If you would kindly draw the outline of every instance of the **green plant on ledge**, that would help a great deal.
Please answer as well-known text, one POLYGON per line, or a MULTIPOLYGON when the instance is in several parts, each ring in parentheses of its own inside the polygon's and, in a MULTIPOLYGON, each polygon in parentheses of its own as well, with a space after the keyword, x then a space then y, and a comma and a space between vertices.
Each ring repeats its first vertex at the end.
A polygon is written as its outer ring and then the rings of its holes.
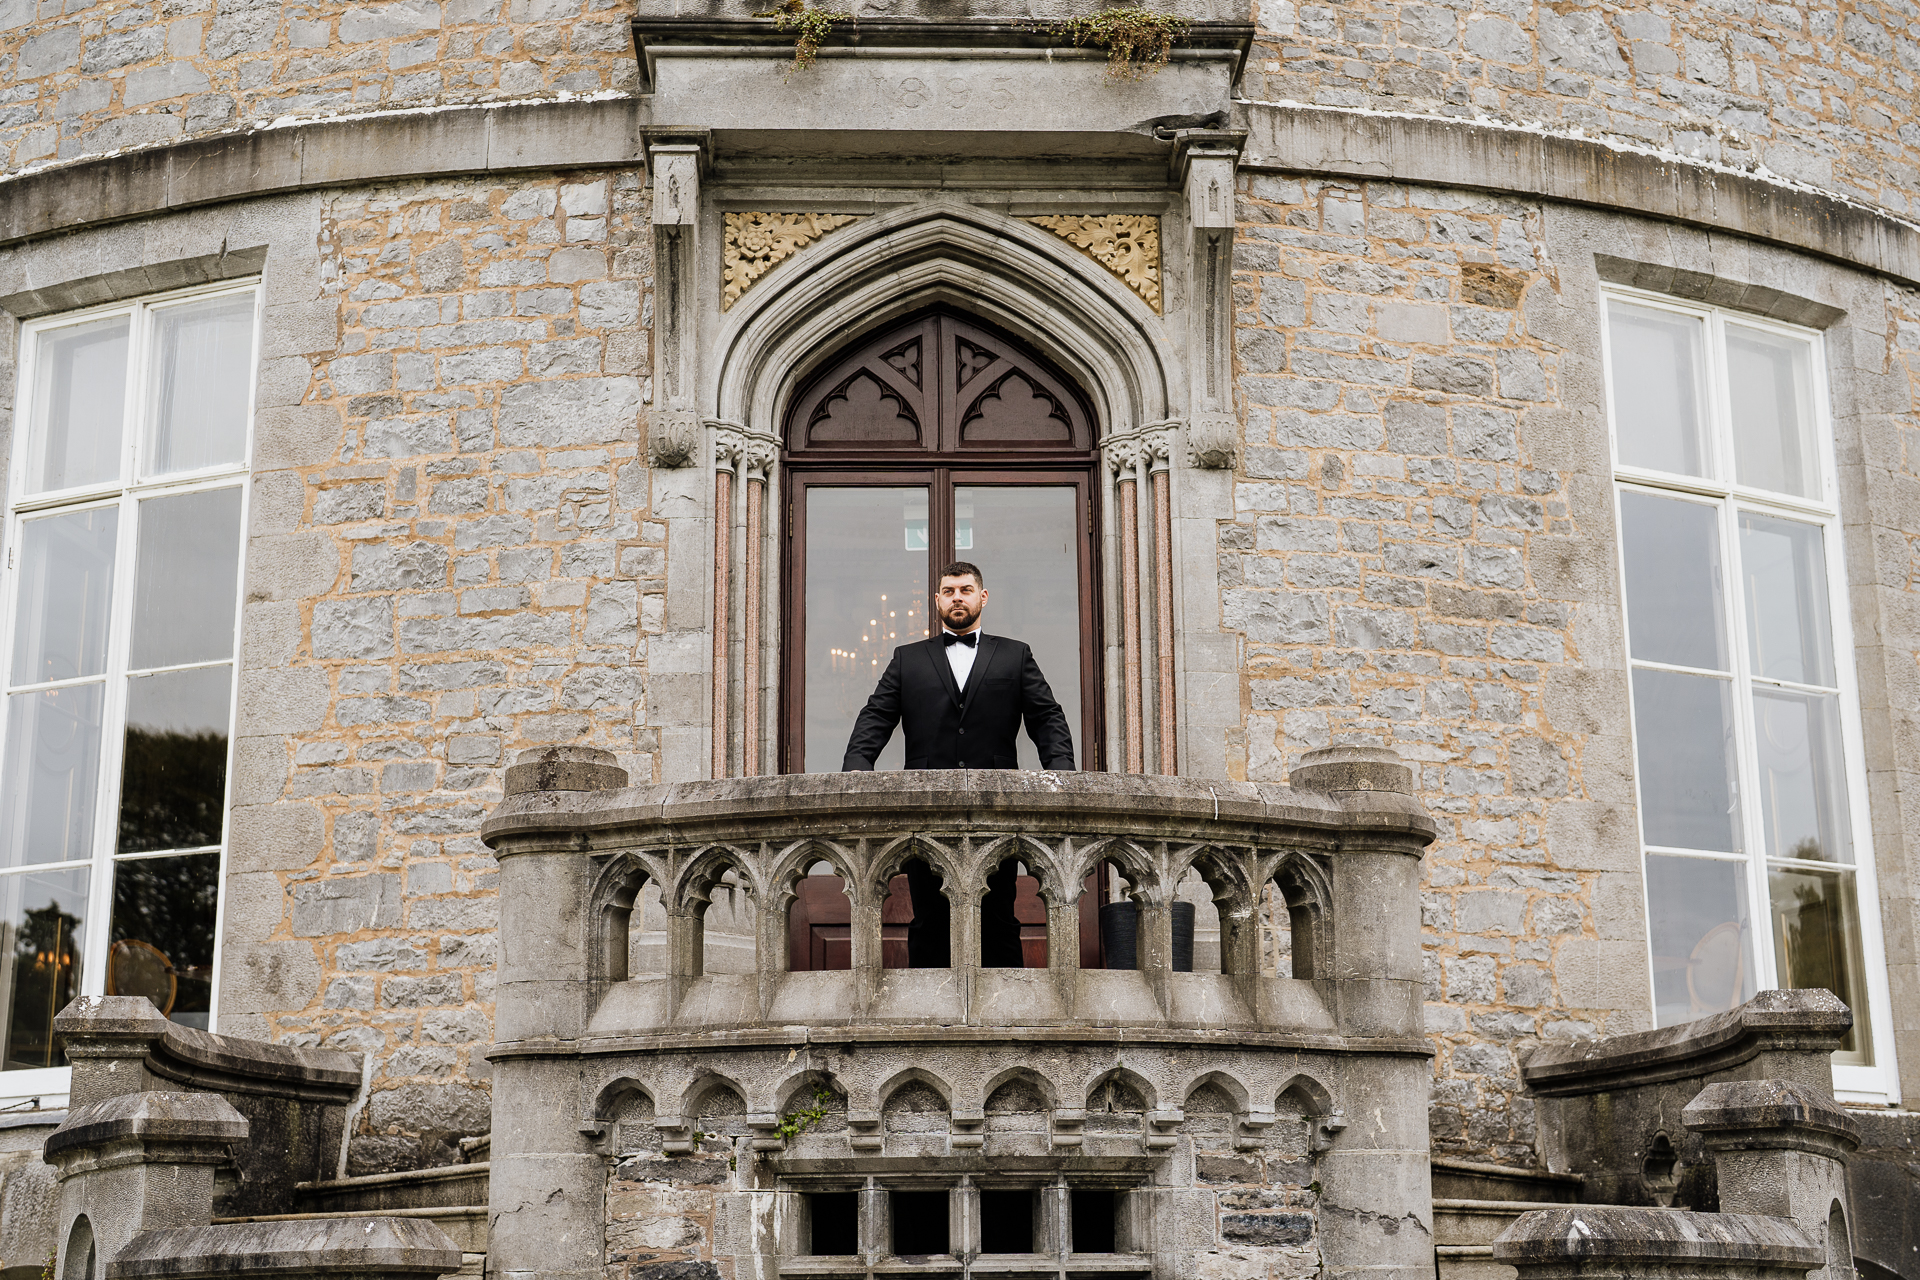
POLYGON ((850 11, 808 7, 805 0, 786 0, 772 10, 756 12, 755 17, 773 18, 776 31, 797 33, 794 55, 787 74, 804 70, 812 65, 821 43, 832 31, 836 22, 854 19, 850 11))
POLYGON ((1070 38, 1075 46, 1094 46, 1108 49, 1108 77, 1117 81, 1135 81, 1156 73, 1168 63, 1172 47, 1186 36, 1190 27, 1189 20, 1174 13, 1137 7, 1108 8, 1094 15, 1070 18, 1057 23, 1039 25, 1037 29, 1049 35, 1070 38))
POLYGON ((835 1099, 834 1092, 817 1083, 814 1087, 814 1105, 803 1109, 792 1110, 783 1116, 775 1131, 784 1142, 790 1142, 799 1135, 810 1131, 824 1121, 828 1113, 825 1107, 835 1099))

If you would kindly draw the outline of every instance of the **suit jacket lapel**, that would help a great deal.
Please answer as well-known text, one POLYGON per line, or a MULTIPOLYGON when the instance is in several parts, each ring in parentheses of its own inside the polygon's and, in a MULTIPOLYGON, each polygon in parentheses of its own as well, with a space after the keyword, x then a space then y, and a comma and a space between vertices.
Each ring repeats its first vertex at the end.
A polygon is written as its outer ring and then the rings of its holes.
POLYGON ((953 675, 950 663, 946 656, 945 645, 936 638, 923 642, 929 659, 935 669, 939 680, 953 702, 957 705, 963 705, 962 693, 953 675))
POLYGON ((997 642, 996 638, 983 634, 978 642, 976 659, 972 666, 962 699, 963 712, 969 706, 973 692, 980 685, 983 672, 990 662, 997 642))

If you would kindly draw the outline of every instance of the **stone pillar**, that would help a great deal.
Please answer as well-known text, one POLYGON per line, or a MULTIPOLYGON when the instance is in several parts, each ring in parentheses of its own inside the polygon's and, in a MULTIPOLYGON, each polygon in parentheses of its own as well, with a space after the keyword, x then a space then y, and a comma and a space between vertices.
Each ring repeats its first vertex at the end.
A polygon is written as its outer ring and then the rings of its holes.
POLYGON ((216 1169, 232 1162, 235 1148, 247 1139, 249 1123, 219 1094, 137 1091, 75 1107, 46 1141, 43 1157, 55 1167, 59 1199, 56 1276, 99 1276, 141 1232, 208 1225, 212 1219, 216 1169), (95 1264, 89 1268, 85 1257, 69 1258, 69 1251, 90 1249, 95 1264))
POLYGON ((167 1088, 167 1082, 152 1073, 147 1065, 155 1045, 165 1036, 169 1022, 147 998, 138 996, 79 997, 61 1011, 55 1029, 67 1038, 67 1054, 72 1070, 68 1105, 76 1109, 123 1094, 167 1088))
MULTIPOLYGON (((596 868, 591 854, 569 838, 516 841, 511 831, 488 831, 500 867, 500 958, 496 991, 490 1198, 490 1271, 502 1279, 599 1280, 603 1272, 604 1165, 589 1136, 580 1132, 579 1098, 544 1086, 542 1072, 512 1054, 516 1043, 532 1042, 545 1049, 580 1037, 592 1012, 597 921, 592 896, 596 868)), ((621 788, 628 780, 609 751, 580 747, 550 747, 524 752, 505 776, 508 797, 533 792, 583 792, 621 788)))
POLYGON ((1115 510, 1119 536, 1123 711, 1123 771, 1138 774, 1144 771, 1144 719, 1141 651, 1139 514, 1138 505, 1140 445, 1132 435, 1119 435, 1101 443, 1116 486, 1115 510))
POLYGON ((1710 1084, 1682 1111, 1685 1128, 1700 1135, 1715 1162, 1721 1213, 1762 1214, 1791 1219, 1828 1257, 1824 1280, 1848 1280, 1852 1273, 1851 1208, 1847 1187, 1847 1162, 1858 1145, 1858 1125, 1826 1092, 1797 1081, 1766 1079, 1710 1084))
MULTIPOLYGON (((1316 985, 1327 994, 1342 1034, 1374 1041, 1399 1040, 1409 1051, 1350 1059, 1338 1100, 1348 1123, 1319 1155, 1321 1247, 1328 1275, 1427 1280, 1433 1273, 1431 1185, 1427 1170, 1429 1065, 1419 1054, 1423 1041, 1419 892, 1422 837, 1400 841, 1378 830, 1344 843, 1329 859, 1328 943, 1322 948, 1328 972, 1316 975, 1316 985)), ((1411 769, 1390 750, 1366 747, 1336 747, 1305 753, 1289 779, 1294 788, 1333 796, 1346 810, 1417 814, 1411 769)))
POLYGON ((1171 469, 1174 430, 1169 427, 1147 432, 1142 439, 1151 488, 1153 547, 1156 714, 1155 724, 1156 772, 1170 776, 1177 774, 1177 716, 1175 642, 1174 631, 1171 469))
POLYGON ((729 712, 731 680, 731 635, 733 567, 732 543, 735 478, 743 456, 744 442, 737 430, 717 429, 714 434, 713 532, 712 562, 713 566, 711 640, 711 777, 727 778, 732 740, 729 712))

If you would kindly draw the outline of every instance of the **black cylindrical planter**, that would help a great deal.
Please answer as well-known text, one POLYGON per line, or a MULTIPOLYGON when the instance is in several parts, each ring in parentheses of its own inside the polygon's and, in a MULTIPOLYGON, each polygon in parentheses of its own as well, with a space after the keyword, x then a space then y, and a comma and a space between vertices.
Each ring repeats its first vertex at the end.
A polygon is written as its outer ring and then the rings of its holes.
POLYGON ((1137 946, 1138 914, 1136 904, 1131 901, 1103 904, 1099 910, 1099 927, 1107 969, 1137 969, 1137 946))
MULTIPOLYGON (((1102 904, 1099 913, 1099 924, 1107 969, 1138 969, 1138 910, 1135 902, 1125 902, 1102 904)), ((1193 903, 1177 902, 1172 905, 1172 925, 1173 971, 1190 973, 1193 968, 1194 937, 1196 910, 1193 903)))
POLYGON ((1176 972, 1191 972, 1193 968, 1196 910, 1195 903, 1177 901, 1172 904, 1171 921, 1172 945, 1172 969, 1176 972))

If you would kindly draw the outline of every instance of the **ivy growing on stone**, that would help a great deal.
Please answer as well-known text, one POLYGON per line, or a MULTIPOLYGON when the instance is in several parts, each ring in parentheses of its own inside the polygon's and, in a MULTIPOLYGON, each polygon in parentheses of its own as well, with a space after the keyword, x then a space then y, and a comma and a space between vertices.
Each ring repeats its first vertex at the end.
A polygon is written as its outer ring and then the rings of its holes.
POLYGON ((753 16, 773 19, 776 31, 797 33, 793 59, 788 70, 788 76, 812 66, 821 43, 832 31, 836 22, 854 19, 851 11, 809 7, 805 0, 785 0, 774 9, 758 12, 753 16))
POLYGON ((782 1118, 776 1130, 782 1140, 788 1142, 818 1126, 827 1116, 826 1106, 834 1100, 834 1094, 824 1086, 816 1084, 814 1088, 814 1105, 803 1109, 790 1110, 782 1118))
POLYGON ((1115 81, 1135 81, 1157 73, 1169 60, 1172 47, 1187 36, 1191 22, 1178 14, 1135 6, 1107 9, 1093 15, 1070 18, 1056 23, 1040 24, 1037 29, 1049 35, 1071 39, 1075 46, 1093 46, 1108 49, 1108 76, 1115 81))

